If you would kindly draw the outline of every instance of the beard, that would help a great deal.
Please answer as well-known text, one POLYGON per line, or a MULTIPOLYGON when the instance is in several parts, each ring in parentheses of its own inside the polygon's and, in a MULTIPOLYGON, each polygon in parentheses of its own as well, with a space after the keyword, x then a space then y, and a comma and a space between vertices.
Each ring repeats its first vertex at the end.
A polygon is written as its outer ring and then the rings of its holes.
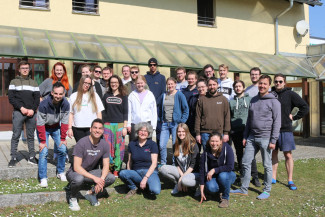
POLYGON ((216 94, 217 90, 216 89, 214 90, 209 89, 209 94, 212 95, 216 94))

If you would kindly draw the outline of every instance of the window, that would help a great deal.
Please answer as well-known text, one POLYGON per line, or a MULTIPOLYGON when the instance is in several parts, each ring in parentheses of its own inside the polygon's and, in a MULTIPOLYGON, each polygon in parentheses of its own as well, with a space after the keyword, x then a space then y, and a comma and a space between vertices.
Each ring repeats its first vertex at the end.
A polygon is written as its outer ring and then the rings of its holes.
POLYGON ((214 0, 197 0, 198 18, 198 25, 201 26, 215 26, 214 7, 214 0))
POLYGON ((49 8, 49 0, 20 0, 20 8, 26 8, 35 9, 48 10, 49 8))
POLYGON ((92 14, 98 14, 98 0, 72 0, 72 4, 73 12, 75 13, 92 14))

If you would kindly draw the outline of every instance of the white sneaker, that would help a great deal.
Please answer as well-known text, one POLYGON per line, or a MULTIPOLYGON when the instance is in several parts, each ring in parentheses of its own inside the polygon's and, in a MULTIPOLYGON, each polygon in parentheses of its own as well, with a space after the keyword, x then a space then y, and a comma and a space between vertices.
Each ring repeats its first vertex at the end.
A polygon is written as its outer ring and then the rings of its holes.
POLYGON ((176 184, 174 188, 171 192, 171 194, 174 194, 172 195, 179 193, 178 186, 178 184, 176 184))
POLYGON ((63 173, 59 174, 57 174, 57 178, 61 179, 60 180, 65 182, 66 181, 67 181, 66 175, 63 173))
POLYGON ((44 179, 41 179, 40 187, 44 188, 48 187, 47 178, 42 178, 44 179))
POLYGON ((77 198, 70 198, 69 201, 69 208, 73 211, 79 211, 80 209, 80 207, 78 203, 77 198))
POLYGON ((100 204, 100 203, 97 199, 97 195, 95 194, 88 194, 88 191, 84 196, 86 200, 88 200, 91 204, 93 206, 99 206, 100 204))

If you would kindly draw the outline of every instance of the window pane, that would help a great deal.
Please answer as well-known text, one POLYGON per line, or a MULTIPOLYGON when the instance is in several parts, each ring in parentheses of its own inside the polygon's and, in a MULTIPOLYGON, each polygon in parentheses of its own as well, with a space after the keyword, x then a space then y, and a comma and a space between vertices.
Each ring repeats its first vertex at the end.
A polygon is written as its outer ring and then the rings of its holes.
MULTIPOLYGON (((156 58, 160 64, 165 65, 175 65, 173 66, 179 65, 179 64, 176 59, 175 59, 169 54, 167 50, 162 47, 159 43, 160 42, 145 41, 141 41, 144 45, 145 46, 150 50, 153 55, 152 56, 156 58)), ((147 60, 148 62, 148 59, 147 60)))
POLYGON ((108 56, 107 58, 105 52, 100 45, 100 44, 93 35, 78 34, 74 34, 75 37, 80 47, 86 55, 87 59, 94 60, 109 60, 108 56))
POLYGON ((73 0, 72 3, 73 8, 72 6, 74 12, 82 13, 86 13, 97 14, 98 10, 98 1, 96 0, 73 0))
POLYGON ((124 45, 125 45, 132 55, 136 60, 138 62, 143 63, 147 63, 147 62, 151 57, 151 56, 147 51, 137 40, 131 39, 124 39, 120 38, 124 45))
POLYGON ((4 72, 5 90, 4 95, 7 96, 8 94, 8 88, 11 81, 12 80, 15 78, 15 74, 16 64, 14 63, 4 63, 4 72))
POLYGON ((166 43, 162 43, 162 44, 169 52, 170 53, 179 61, 181 66, 184 66, 196 68, 201 68, 201 66, 196 63, 188 56, 186 52, 181 49, 177 44, 166 43))
POLYGON ((132 58, 130 56, 126 51, 123 46, 117 39, 117 38, 112 37, 98 36, 99 40, 101 41, 103 45, 106 49, 113 60, 115 60, 115 62, 134 62, 132 58))
POLYGON ((10 54, 19 56, 23 56, 24 54, 23 48, 21 42, 17 28, 7 27, 1 26, 0 31, 0 53, 5 54, 10 54))
POLYGON ((49 31, 48 33, 50 37, 55 48, 56 52, 59 57, 71 59, 84 59, 83 56, 80 51, 76 45, 76 44, 70 33, 60 32, 49 31))
POLYGON ((44 81, 45 73, 45 64, 34 64, 34 79, 38 84, 39 85, 44 81))
POLYGON ((22 33, 24 42, 27 50, 27 54, 30 56, 41 56, 39 57, 48 56, 53 57, 54 55, 50 46, 50 44, 45 32, 46 31, 38 30, 26 29, 22 29, 21 31, 22 33))

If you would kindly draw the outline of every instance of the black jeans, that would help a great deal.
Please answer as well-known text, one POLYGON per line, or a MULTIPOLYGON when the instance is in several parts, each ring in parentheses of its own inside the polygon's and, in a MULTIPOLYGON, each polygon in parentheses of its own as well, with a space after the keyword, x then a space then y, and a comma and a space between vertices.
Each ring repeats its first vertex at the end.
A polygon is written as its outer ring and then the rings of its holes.
MULTIPOLYGON (((236 132, 231 134, 231 138, 234 144, 234 145, 236 152, 237 160, 239 169, 241 174, 242 174, 242 160, 244 151, 244 147, 242 142, 243 140, 243 131, 239 131, 241 132, 236 132)), ((252 162, 251 170, 251 174, 253 178, 253 179, 258 178, 258 174, 256 162, 256 161, 255 157, 252 162)), ((258 152, 258 149, 257 152, 255 154, 258 152)))

